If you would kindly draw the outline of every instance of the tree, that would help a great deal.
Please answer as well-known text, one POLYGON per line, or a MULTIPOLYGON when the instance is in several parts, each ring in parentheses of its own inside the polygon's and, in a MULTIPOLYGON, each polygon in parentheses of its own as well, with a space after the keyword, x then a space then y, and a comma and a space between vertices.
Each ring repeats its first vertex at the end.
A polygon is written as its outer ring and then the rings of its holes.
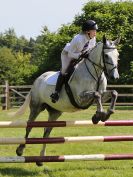
POLYGON ((6 47, 2 47, 4 48, 0 48, 0 74, 0 83, 4 83, 6 81, 4 80, 9 80, 10 84, 20 84, 33 83, 28 81, 32 80, 31 79, 34 72, 36 71, 37 67, 31 64, 30 61, 31 55, 29 54, 24 55, 23 53, 19 52, 14 54, 13 52, 12 54, 12 50, 6 47))
POLYGON ((33 74, 37 71, 37 67, 35 65, 31 64, 31 54, 24 54, 21 52, 19 52, 15 54, 15 58, 16 58, 14 65, 14 70, 15 68, 16 72, 14 76, 15 82, 15 84, 24 84, 29 83, 27 84, 32 84, 32 78, 33 74))
POLYGON ((8 48, 12 48, 16 45, 17 39, 16 33, 15 33, 14 29, 10 28, 7 30, 6 30, 4 34, 1 34, 0 43, 0 45, 1 47, 6 46, 8 48))
POLYGON ((12 53, 11 49, 6 48, 8 47, 2 47, 4 48, 0 48, 0 64, 1 62, 0 67, 0 74, 1 72, 0 77, 0 83, 4 83, 6 79, 7 80, 12 81, 12 77, 13 77, 15 71, 14 66, 15 62, 15 58, 13 54, 12 53))

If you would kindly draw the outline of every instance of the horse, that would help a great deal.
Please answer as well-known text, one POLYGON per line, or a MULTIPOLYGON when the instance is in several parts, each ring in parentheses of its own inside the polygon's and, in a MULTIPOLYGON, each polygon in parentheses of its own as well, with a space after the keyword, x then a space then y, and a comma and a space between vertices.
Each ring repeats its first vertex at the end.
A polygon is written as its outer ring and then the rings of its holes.
MULTIPOLYGON (((47 110, 49 115, 48 121, 55 121, 61 116, 63 112, 73 112, 80 111, 88 108, 95 103, 97 107, 96 113, 93 115, 92 120, 93 123, 96 124, 100 121, 106 121, 115 110, 115 105, 118 93, 114 90, 106 90, 107 86, 107 79, 111 79, 115 80, 119 78, 118 67, 119 54, 116 47, 119 42, 119 37, 114 41, 109 40, 104 36, 102 42, 98 42, 94 48, 89 52, 88 58, 84 58, 75 65, 73 73, 69 77, 66 81, 62 88, 58 102, 52 104, 50 97, 51 93, 55 90, 55 85, 51 85, 47 82, 49 78, 53 77, 57 72, 50 71, 44 73, 35 80, 29 93, 26 98, 24 103, 16 113, 14 116, 22 115, 25 111, 28 104, 30 108, 30 113, 29 117, 28 122, 34 121, 41 111, 47 110), (110 105, 108 110, 105 113, 103 109, 102 103, 107 101, 111 99, 110 105)), ((21 143, 16 150, 17 155, 21 156, 26 145, 21 143)), ((52 127, 46 127, 44 131, 43 137, 49 137, 52 127)), ((44 144, 40 153, 40 157, 45 155, 46 144, 44 144)), ((28 138, 30 132, 32 128, 27 127, 26 130, 25 138, 28 138)), ((37 162, 38 167, 42 165, 41 162, 37 162)))

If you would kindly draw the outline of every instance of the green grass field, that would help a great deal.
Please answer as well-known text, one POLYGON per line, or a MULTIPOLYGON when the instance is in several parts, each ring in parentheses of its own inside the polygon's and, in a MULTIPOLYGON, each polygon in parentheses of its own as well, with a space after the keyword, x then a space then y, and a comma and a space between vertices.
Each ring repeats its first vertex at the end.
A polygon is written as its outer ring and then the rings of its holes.
MULTIPOLYGON (((38 167, 33 163, 25 164, 27 163, 23 163, 5 164, 7 163, 0 164, 0 177, 133 177, 133 160, 128 161, 84 161, 57 163, 45 163, 42 167, 38 167)), ((91 143, 83 143, 55 144, 47 145, 47 155, 55 155, 94 154, 104 153, 105 154, 129 153, 133 153, 133 142, 116 142, 107 143, 98 142, 100 143, 93 142, 91 143)), ((56 128, 52 131, 51 136, 87 136, 96 135, 100 136, 117 135, 129 135, 133 134, 133 127, 87 127, 67 128, 56 128)), ((61 116, 59 120, 87 120, 91 118, 95 111, 95 107, 91 107, 93 108, 87 110, 75 113, 65 113, 61 116)), ((133 107, 117 107, 115 114, 112 115, 110 119, 112 120, 125 119, 133 119, 133 107)), ((0 137, 23 137, 25 133, 25 130, 20 128, 12 129, 14 128, 6 128, 0 130, 0 137)), ((0 152, 1 156, 16 156, 15 152, 17 145, 1 145, 0 152)), ((24 154, 26 156, 30 156, 39 155, 42 145, 27 145, 24 154)), ((43 128, 34 128, 31 133, 29 137, 42 137, 43 132, 43 128)), ((0 111, 0 121, 6 121, 11 120, 7 115, 8 111, 0 111)), ((47 120, 47 112, 45 112, 40 114, 37 120, 47 120)), ((28 110, 25 115, 18 120, 27 120, 28 114, 28 110)), ((16 120, 14 117, 12 120, 16 120)), ((14 109, 10 111, 15 111, 14 109)))

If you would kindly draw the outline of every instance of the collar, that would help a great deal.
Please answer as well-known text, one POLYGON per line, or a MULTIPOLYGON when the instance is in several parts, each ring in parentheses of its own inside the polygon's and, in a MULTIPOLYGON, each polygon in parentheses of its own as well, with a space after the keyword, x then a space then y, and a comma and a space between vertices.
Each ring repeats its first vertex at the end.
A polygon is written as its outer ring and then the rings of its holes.
POLYGON ((87 40, 91 40, 91 39, 88 34, 85 34, 85 35, 87 39, 87 40))

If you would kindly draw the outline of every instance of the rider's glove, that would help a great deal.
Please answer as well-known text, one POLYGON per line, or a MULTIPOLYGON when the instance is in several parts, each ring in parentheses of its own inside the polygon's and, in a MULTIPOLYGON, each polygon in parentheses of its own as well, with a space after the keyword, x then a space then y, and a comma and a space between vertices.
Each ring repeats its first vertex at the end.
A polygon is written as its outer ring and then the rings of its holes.
POLYGON ((86 52, 81 54, 80 57, 81 58, 88 58, 89 55, 87 51, 86 52))

